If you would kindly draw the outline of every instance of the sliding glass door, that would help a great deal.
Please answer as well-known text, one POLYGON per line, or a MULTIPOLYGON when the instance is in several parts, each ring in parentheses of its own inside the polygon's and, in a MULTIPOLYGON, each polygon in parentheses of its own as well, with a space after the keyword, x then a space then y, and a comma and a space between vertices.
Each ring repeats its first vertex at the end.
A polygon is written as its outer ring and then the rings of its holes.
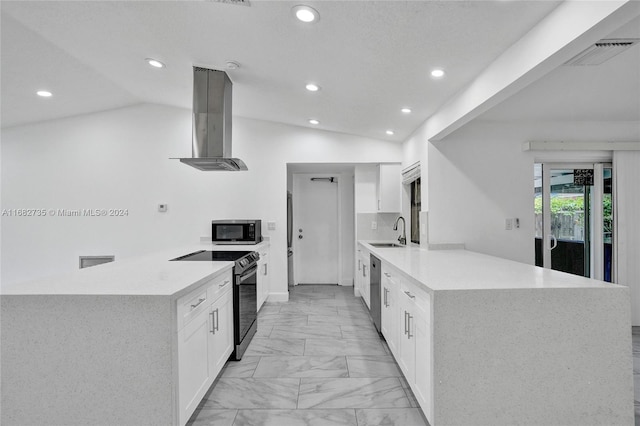
POLYGON ((534 203, 536 222, 536 265, 574 274, 612 282, 612 244, 613 226, 611 165, 602 163, 592 164, 561 164, 545 163, 535 165, 534 178, 534 203))

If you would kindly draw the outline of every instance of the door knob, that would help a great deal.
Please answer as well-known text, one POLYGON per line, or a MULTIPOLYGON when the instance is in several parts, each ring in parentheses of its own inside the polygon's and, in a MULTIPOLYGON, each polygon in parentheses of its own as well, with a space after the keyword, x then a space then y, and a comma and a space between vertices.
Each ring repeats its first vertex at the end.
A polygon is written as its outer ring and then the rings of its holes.
POLYGON ((303 239, 303 235, 299 235, 298 237, 299 239, 303 239))

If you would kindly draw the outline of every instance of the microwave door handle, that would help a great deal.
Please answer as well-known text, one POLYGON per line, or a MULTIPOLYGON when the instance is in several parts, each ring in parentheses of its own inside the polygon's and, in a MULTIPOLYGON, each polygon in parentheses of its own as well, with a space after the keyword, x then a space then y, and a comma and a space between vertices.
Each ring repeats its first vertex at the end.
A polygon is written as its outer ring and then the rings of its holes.
POLYGON ((257 265, 251 268, 243 273, 241 276, 237 277, 236 284, 237 285, 241 285, 241 283, 245 281, 257 273, 257 265))

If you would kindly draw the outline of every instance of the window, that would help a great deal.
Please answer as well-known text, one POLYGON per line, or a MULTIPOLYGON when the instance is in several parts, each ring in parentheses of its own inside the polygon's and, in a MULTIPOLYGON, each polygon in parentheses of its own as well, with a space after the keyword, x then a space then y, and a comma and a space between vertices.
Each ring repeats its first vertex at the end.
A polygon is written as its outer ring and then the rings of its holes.
POLYGON ((411 242, 419 244, 420 242, 420 228, 419 217, 421 209, 421 179, 419 178, 410 183, 411 203, 411 242))

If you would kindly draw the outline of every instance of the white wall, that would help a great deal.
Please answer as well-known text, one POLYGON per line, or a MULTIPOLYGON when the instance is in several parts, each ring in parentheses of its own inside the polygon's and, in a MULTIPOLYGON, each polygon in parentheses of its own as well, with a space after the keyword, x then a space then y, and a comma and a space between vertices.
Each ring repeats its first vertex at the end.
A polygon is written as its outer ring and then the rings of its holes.
POLYGON ((187 110, 164 106, 147 104, 100 113, 2 130, 2 208, 42 208, 47 209, 118 208, 129 209, 127 217, 2 217, 2 285, 77 269, 78 255, 116 254, 116 260, 166 248, 199 242, 200 237, 210 235, 210 220, 214 218, 256 218, 276 222, 277 229, 266 234, 272 240, 271 260, 273 264, 272 291, 284 296, 287 290, 286 267, 286 163, 402 161, 401 144, 242 118, 234 117, 234 155, 247 163, 249 172, 202 172, 168 158, 191 156, 191 113, 187 110), (157 203, 168 203, 168 213, 157 213, 157 203))
MULTIPOLYGON (((533 163, 542 160, 597 159, 611 153, 522 152, 521 143, 528 140, 579 140, 583 141, 636 140, 640 137, 640 127, 637 122, 601 123, 592 122, 568 123, 557 122, 537 123, 505 123, 476 121, 455 132, 442 141, 428 144, 427 165, 428 181, 429 243, 464 242, 467 249, 527 263, 534 264, 533 181, 533 163), (504 230, 504 218, 520 217, 521 228, 509 231, 504 230)), ((404 158, 406 164, 413 162, 417 158, 404 158)))

